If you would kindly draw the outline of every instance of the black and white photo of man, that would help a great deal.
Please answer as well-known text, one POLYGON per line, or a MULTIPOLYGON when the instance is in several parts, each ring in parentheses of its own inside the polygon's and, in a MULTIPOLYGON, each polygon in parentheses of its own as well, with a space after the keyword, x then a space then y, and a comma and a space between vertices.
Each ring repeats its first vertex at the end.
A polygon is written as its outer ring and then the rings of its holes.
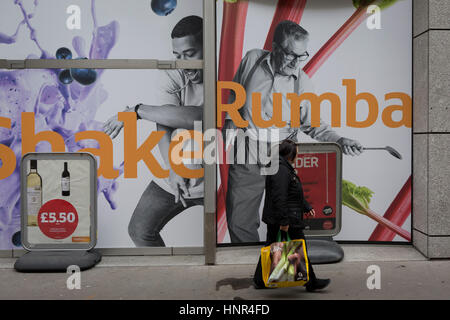
MULTIPOLYGON (((309 33, 303 28, 294 22, 286 20, 279 23, 275 31, 273 39, 273 48, 272 52, 259 49, 254 49, 247 52, 241 62, 233 80, 243 86, 249 98, 252 92, 261 93, 261 115, 263 120, 271 120, 273 113, 273 93, 282 93, 282 120, 287 122, 287 127, 278 129, 279 141, 286 139, 296 140, 299 130, 317 141, 338 143, 342 147, 343 153, 352 156, 361 154, 363 147, 358 141, 342 137, 327 124, 322 121, 320 127, 311 127, 311 106, 309 101, 303 100, 300 109, 300 128, 292 128, 290 124, 290 104, 286 97, 288 93, 295 93, 299 95, 306 92, 314 92, 311 80, 301 68, 302 62, 307 60, 309 56, 308 49, 309 33)), ((256 164, 232 164, 229 168, 226 201, 226 212, 228 229, 232 243, 253 242, 260 242, 258 231, 260 223, 259 211, 265 187, 265 176, 260 174, 260 166, 256 164)), ((252 100, 248 98, 240 111, 242 118, 249 122, 248 131, 250 139, 257 141, 262 138, 257 134, 258 129, 252 120, 252 100)), ((236 128, 231 119, 227 117, 223 130, 236 128)), ((235 101, 234 92, 230 93, 230 101, 235 101)))
MULTIPOLYGON (((132 108, 128 107, 122 112, 135 112, 138 119, 155 122, 157 130, 166 132, 165 136, 160 140, 158 147, 162 158, 169 169, 169 146, 172 134, 178 129, 189 130, 194 129, 194 122, 203 120, 203 70, 176 69, 172 70, 162 71, 159 80, 159 101, 156 105, 139 104, 132 108)), ((135 245, 139 247, 155 247, 166 246, 160 232, 169 221, 188 208, 198 205, 203 205, 203 193, 204 189, 203 178, 195 179, 187 179, 179 176, 171 168, 169 178, 163 179, 154 178, 146 188, 139 200, 130 220, 128 228, 128 232, 135 245)), ((197 16, 187 16, 179 21, 174 27, 171 34, 174 59, 191 60, 203 60, 203 19, 197 16)), ((123 122, 119 121, 116 114, 104 124, 104 131, 114 139, 119 133, 123 127, 123 122)), ((200 169, 202 164, 184 164, 188 169, 200 169)))

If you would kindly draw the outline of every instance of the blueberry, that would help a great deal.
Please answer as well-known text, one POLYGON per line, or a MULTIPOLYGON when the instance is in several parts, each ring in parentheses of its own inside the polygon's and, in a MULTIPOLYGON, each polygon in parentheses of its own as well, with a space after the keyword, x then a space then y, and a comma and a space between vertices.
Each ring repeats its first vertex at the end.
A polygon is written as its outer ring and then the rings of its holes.
POLYGON ((170 14, 176 8, 177 4, 177 0, 152 0, 151 3, 151 7, 154 12, 155 13, 160 16, 166 16, 170 14))
POLYGON ((59 48, 56 53, 56 58, 59 59, 72 59, 72 53, 68 48, 62 47, 63 48, 59 48))
POLYGON ((62 70, 59 74, 59 81, 64 84, 66 85, 72 83, 73 81, 73 77, 72 79, 71 73, 69 69, 64 69, 66 70, 62 70))
POLYGON ((95 82, 97 77, 97 72, 93 69, 71 69, 70 72, 71 76, 78 82, 83 85, 89 85, 95 82))
MULTIPOLYGON (((92 69, 82 69, 72 68, 74 69, 70 69, 70 73, 73 79, 74 79, 78 82, 83 85, 89 85, 95 82, 97 78, 97 74, 96 70, 92 69)), ((84 59, 88 59, 84 57, 82 58, 77 58, 77 60, 84 59)))
POLYGON ((22 246, 21 239, 21 231, 19 231, 15 233, 12 237, 12 241, 13 245, 17 247, 21 247, 22 246))

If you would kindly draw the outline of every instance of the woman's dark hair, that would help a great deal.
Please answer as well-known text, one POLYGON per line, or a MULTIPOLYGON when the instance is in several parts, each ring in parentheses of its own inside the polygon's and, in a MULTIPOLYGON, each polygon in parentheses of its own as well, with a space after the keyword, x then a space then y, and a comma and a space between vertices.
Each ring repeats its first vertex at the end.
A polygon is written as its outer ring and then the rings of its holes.
POLYGON ((297 154, 297 147, 296 143, 291 140, 283 140, 280 145, 279 148, 279 155, 283 157, 289 161, 293 161, 295 158, 297 154))

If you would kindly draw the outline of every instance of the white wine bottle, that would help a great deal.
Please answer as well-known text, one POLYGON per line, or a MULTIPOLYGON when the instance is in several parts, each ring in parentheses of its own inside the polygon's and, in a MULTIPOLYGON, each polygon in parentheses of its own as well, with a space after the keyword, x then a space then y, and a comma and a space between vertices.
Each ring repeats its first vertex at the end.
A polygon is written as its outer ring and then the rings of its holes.
POLYGON ((30 160, 30 171, 27 177, 27 208, 28 226, 37 226, 37 216, 42 205, 42 180, 41 176, 37 173, 37 160, 30 160))
POLYGON ((68 170, 68 163, 66 162, 64 162, 64 170, 62 173, 61 183, 62 191, 62 196, 70 196, 70 174, 68 170))

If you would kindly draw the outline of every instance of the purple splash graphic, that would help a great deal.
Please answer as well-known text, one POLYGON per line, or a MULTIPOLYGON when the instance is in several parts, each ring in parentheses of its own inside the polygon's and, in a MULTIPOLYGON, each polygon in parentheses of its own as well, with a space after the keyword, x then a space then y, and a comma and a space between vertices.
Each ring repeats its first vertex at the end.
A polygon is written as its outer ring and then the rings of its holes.
MULTIPOLYGON (((49 130, 57 132, 64 138, 68 152, 74 152, 86 148, 99 148, 98 143, 94 140, 82 140, 76 144, 74 137, 76 133, 88 130, 102 131, 102 123, 94 120, 97 110, 108 97, 99 80, 104 71, 99 69, 97 80, 93 85, 84 86, 74 81, 69 85, 65 85, 59 82, 58 77, 59 70, 43 69, 45 70, 21 70, 0 72, 0 116, 11 119, 12 129, 0 128, 0 143, 7 146, 14 151, 17 161, 16 169, 12 175, 0 181, 0 249, 10 249, 14 247, 11 241, 13 235, 20 230, 20 170, 19 166, 21 157, 21 112, 34 112, 36 132, 49 130)), ((116 20, 104 26, 98 26, 95 5, 95 0, 91 0, 92 6, 91 11, 94 24, 93 36, 89 54, 89 59, 106 59, 117 40, 119 25, 116 20)), ((16 32, 10 36, 0 33, 0 44, 6 44, 10 45, 16 43, 18 33, 24 24, 28 29, 30 34, 30 39, 34 42, 41 52, 40 59, 56 59, 44 50, 39 43, 37 31, 33 28, 31 23, 34 13, 27 13, 21 0, 13 0, 23 14, 23 20, 19 22, 16 32)), ((118 188, 116 180, 110 180, 100 177, 98 181, 98 192, 103 194, 112 209, 117 208, 112 196, 118 188)), ((72 44, 79 57, 86 57, 85 40, 80 37, 74 37, 72 44)), ((36 148, 36 152, 51 152, 50 144, 41 142, 36 148)), ((34 0, 34 10, 38 5, 38 1, 34 0)), ((123 170, 122 165, 119 169, 121 175, 123 170)), ((39 58, 31 55, 27 58, 39 58)))

